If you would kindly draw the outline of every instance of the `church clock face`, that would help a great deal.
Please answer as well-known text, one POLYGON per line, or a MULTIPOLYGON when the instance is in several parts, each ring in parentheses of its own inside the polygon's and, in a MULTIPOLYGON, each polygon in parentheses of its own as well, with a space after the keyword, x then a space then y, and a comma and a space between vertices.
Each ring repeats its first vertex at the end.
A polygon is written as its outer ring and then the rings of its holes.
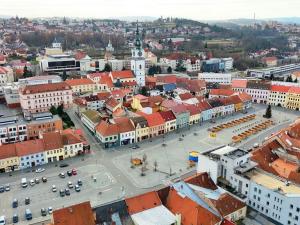
POLYGON ((140 56, 142 56, 142 52, 140 51, 138 52, 138 56, 142 57, 140 56))

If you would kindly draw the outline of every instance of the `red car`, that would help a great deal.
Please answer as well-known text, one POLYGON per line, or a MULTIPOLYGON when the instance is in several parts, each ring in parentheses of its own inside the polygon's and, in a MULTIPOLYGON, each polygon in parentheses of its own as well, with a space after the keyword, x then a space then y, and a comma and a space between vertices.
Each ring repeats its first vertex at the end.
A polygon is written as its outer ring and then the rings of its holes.
POLYGON ((72 175, 77 175, 77 173, 76 169, 73 168, 72 171, 72 175))

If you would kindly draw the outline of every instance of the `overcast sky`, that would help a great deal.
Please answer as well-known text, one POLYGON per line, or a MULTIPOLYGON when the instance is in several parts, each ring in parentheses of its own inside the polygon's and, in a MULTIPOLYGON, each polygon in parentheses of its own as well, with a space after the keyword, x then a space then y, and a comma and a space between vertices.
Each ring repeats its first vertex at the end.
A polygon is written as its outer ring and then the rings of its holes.
POLYGON ((181 17, 202 20, 227 19, 238 18, 253 18, 255 11, 256 18, 291 17, 300 15, 300 0, 0 0, 0 15, 14 15, 29 17, 48 17, 55 16, 64 17, 103 18, 125 17, 132 16, 151 16, 155 17, 164 16, 181 17))

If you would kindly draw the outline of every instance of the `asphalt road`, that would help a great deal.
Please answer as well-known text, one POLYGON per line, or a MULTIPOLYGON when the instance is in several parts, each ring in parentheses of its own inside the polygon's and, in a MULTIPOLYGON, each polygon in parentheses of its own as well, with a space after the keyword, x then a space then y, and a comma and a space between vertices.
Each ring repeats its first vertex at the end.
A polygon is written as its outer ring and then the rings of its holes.
MULTIPOLYGON (((139 144, 140 149, 132 150, 129 146, 120 148, 104 149, 98 144, 95 138, 81 122, 78 117, 74 114, 74 108, 68 112, 77 128, 81 128, 84 132, 88 142, 91 144, 91 154, 68 159, 64 161, 70 165, 66 168, 60 168, 54 163, 43 166, 46 170, 42 173, 38 174, 29 170, 13 172, 11 177, 7 174, 0 174, 0 185, 11 184, 11 192, 0 193, 0 215, 6 215, 9 224, 10 224, 13 213, 17 212, 24 224, 29 224, 24 221, 24 213, 26 208, 31 209, 35 222, 42 220, 49 219, 49 216, 41 218, 40 210, 42 207, 47 208, 51 206, 55 209, 67 206, 84 201, 91 201, 92 207, 116 200, 146 192, 166 185, 163 180, 158 181, 156 186, 145 188, 138 187, 129 175, 113 163, 114 159, 123 155, 129 155, 133 152, 138 153, 146 150, 150 153, 158 146, 162 143, 162 138, 153 139, 151 142, 147 141, 139 144), (76 182, 79 179, 83 180, 83 184, 81 192, 77 193, 71 189, 71 196, 60 197, 58 192, 54 193, 50 190, 52 185, 56 185, 58 190, 66 188, 68 181, 76 182), (45 175, 48 179, 48 183, 41 183, 31 187, 29 186, 25 189, 21 188, 20 182, 22 177, 26 177, 28 180, 36 177, 40 178, 45 175), (58 177, 59 173, 72 169, 76 168, 78 172, 77 176, 67 177, 64 179, 58 177), (19 200, 19 207, 15 209, 12 208, 12 200, 15 198, 19 200), (23 205, 25 197, 31 197, 31 204, 27 206, 23 205), (97 182, 94 182, 91 177, 93 175, 97 177, 97 182)), ((276 131, 284 127, 293 120, 294 116, 299 116, 299 112, 293 112, 280 109, 274 109, 282 121, 292 119, 283 123, 283 122, 240 144, 239 146, 246 149, 252 147, 253 143, 260 142, 267 136, 276 131)), ((212 124, 207 122, 179 132, 166 135, 164 139, 165 144, 173 141, 183 134, 193 136, 194 131, 200 134, 206 133, 207 128, 232 119, 244 116, 243 114, 238 114, 233 116, 218 119, 216 124, 212 124)), ((257 105, 248 113, 261 112, 267 107, 263 105, 257 105)), ((214 144, 208 142, 207 138, 201 136, 193 138, 200 139, 207 147, 214 144)), ((180 176, 187 176, 184 172, 189 175, 195 172, 195 170, 184 171, 180 176)), ((184 147, 187 140, 191 142, 192 138, 187 138, 179 144, 184 147)), ((178 175, 170 178, 170 180, 177 179, 178 175)), ((165 148, 171 148, 172 145, 168 146, 165 148)), ((231 132, 227 131, 229 136, 231 132)), ((226 131, 223 136, 227 135, 226 131)), ((172 164, 176 162, 168 162, 172 164)), ((146 179, 150 179, 149 175, 146 179)))

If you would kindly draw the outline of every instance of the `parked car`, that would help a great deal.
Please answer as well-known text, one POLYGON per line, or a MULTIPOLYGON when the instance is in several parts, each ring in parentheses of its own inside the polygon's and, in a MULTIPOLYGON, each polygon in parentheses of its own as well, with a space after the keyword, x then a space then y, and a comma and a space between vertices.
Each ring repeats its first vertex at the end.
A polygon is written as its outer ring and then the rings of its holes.
POLYGON ((25 199, 25 205, 29 205, 30 203, 30 199, 31 198, 27 197, 25 199))
POLYGON ((77 175, 77 171, 74 167, 72 170, 72 175, 77 175))
POLYGON ((65 192, 62 188, 59 193, 61 197, 64 197, 65 196, 65 192))
POLYGON ((74 187, 72 182, 70 180, 68 183, 68 186, 70 189, 74 187))
POLYGON ((70 191, 67 187, 65 190, 65 193, 68 197, 70 195, 70 191))
POLYGON ((47 214, 47 212, 45 208, 41 208, 41 216, 46 216, 47 214))
POLYGON ((5 190, 4 186, 0 186, 0 193, 6 192, 5 191, 5 190))
POLYGON ((57 190, 56 186, 54 185, 52 185, 52 192, 56 192, 57 190))
POLYGON ((15 213, 12 218, 13 223, 18 223, 19 222, 19 218, 17 214, 15 213))
POLYGON ((48 208, 48 213, 51 214, 53 213, 53 209, 50 205, 48 208))
POLYGON ((59 174, 60 179, 61 178, 65 178, 65 174, 63 172, 59 174))
POLYGON ((31 186, 34 186, 35 184, 35 182, 32 178, 29 183, 30 183, 31 186))
POLYGON ((76 192, 80 192, 81 189, 79 185, 77 185, 79 184, 75 185, 75 190, 76 192))
POLYGON ((72 171, 67 171, 67 175, 70 176, 72 176, 72 171))
POLYGON ((25 212, 25 216, 26 220, 31 220, 32 218, 32 214, 30 210, 31 209, 26 209, 25 212))
POLYGON ((0 225, 5 225, 6 223, 5 216, 3 215, 4 216, 0 216, 0 225))
POLYGON ((35 183, 37 184, 41 183, 40 182, 39 178, 35 178, 35 183))
POLYGON ((42 177, 42 182, 45 183, 47 182, 47 178, 46 177, 42 177))
POLYGON ((68 167, 70 165, 66 163, 63 163, 58 166, 61 168, 68 167))
POLYGON ((78 185, 81 186, 82 186, 82 181, 79 179, 77 182, 78 185))
POLYGON ((12 207, 15 208, 19 207, 18 206, 18 200, 16 199, 14 199, 12 203, 12 207))
POLYGON ((10 184, 6 184, 5 187, 5 191, 10 191, 10 184))
POLYGON ((40 173, 45 171, 45 169, 43 168, 39 168, 35 170, 36 173, 40 173))

